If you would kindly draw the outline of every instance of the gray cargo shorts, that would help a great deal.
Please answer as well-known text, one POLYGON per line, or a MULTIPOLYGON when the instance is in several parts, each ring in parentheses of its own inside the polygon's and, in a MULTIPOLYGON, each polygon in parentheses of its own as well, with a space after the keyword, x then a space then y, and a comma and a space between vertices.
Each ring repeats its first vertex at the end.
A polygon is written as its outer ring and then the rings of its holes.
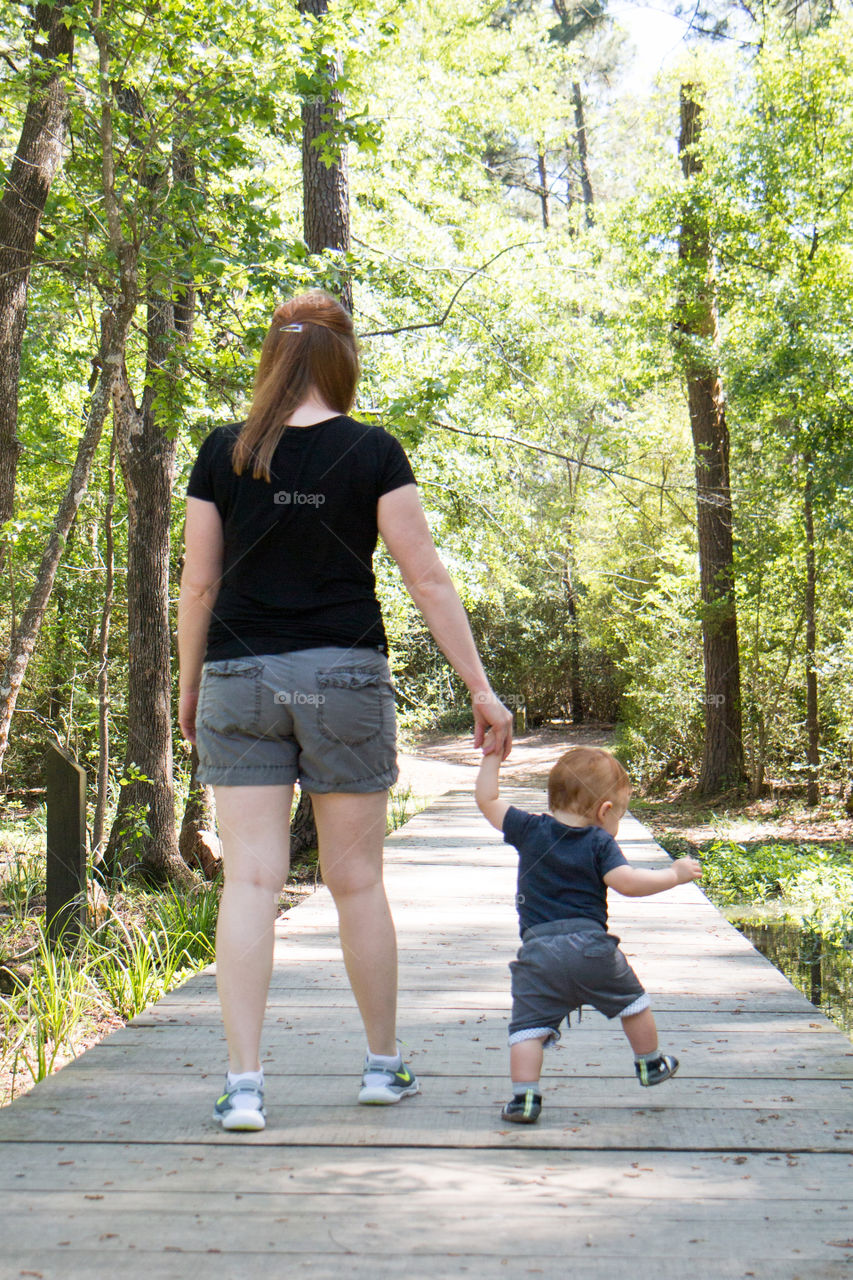
POLYGON ((386 656, 376 649, 329 646, 282 653, 217 660, 203 664, 196 718, 199 781, 215 785, 282 785, 297 782, 310 793, 369 792, 388 789, 397 779, 395 693, 386 656))
POLYGON ((509 1033, 509 1044, 528 1039, 542 1039, 548 1044, 560 1039, 559 1027, 564 1017, 584 1005, 593 1007, 609 1018, 642 1012, 651 1002, 618 945, 620 940, 592 919, 579 917, 537 925, 525 931, 517 959, 510 963, 513 1002, 509 1033))

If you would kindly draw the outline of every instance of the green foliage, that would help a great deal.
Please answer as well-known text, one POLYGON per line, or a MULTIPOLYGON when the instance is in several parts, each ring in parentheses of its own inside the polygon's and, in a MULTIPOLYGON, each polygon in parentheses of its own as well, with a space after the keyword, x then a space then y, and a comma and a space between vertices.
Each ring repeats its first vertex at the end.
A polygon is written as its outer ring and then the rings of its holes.
POLYGON ((784 884, 793 882, 798 874, 807 870, 816 857, 821 865, 825 865, 827 856, 815 848, 779 843, 747 848, 732 840, 717 840, 702 849, 703 888, 714 901, 723 904, 744 901, 763 903, 784 894, 784 884))
POLYGON ((0 995, 0 1064, 16 1078, 25 1073, 36 1083, 78 1052, 104 1021, 129 1020, 212 961, 220 886, 214 883, 183 894, 173 889, 113 900, 102 923, 85 931, 73 948, 54 947, 48 939, 43 918, 29 891, 40 886, 28 859, 18 859, 24 865, 19 875, 4 877, 4 899, 17 913, 4 927, 0 960, 4 963, 5 995, 0 995))
POLYGON ((3 1058, 11 1057, 14 1075, 22 1065, 36 1083, 50 1074, 60 1058, 74 1056, 77 1039, 90 1020, 96 997, 92 979, 92 961, 52 946, 43 927, 38 925, 31 977, 27 983, 16 977, 11 998, 0 997, 0 1028, 11 1043, 4 1044, 3 1058))
POLYGON ((14 920, 21 921, 30 915, 34 906, 34 900, 45 894, 45 865, 44 858, 25 850, 10 856, 0 875, 0 899, 14 920))
POLYGON ((775 843, 748 848, 731 840, 716 840, 702 850, 703 888, 714 901, 722 905, 744 903, 761 904, 780 899, 788 917, 796 920, 807 930, 833 945, 853 948, 853 857, 848 846, 840 845, 824 848, 803 844, 775 843))
MULTIPOLYGON (((853 404, 850 156, 853 29, 848 12, 794 31, 770 14, 753 57, 728 40, 688 54, 654 89, 624 89, 629 51, 605 6, 569 7, 556 26, 550 3, 441 0, 423 7, 342 0, 321 23, 285 5, 248 0, 225 14, 201 6, 136 0, 100 18, 109 42, 122 229, 139 248, 141 277, 173 298, 192 285, 199 305, 191 342, 172 345, 158 370, 144 370, 146 316, 140 306, 127 355, 132 384, 157 400, 158 421, 178 442, 171 578, 180 571, 184 485, 199 444, 212 426, 242 417, 271 308, 286 295, 352 275, 364 370, 355 414, 395 431, 411 455, 434 537, 464 600, 493 685, 537 721, 576 715, 619 721, 620 749, 636 780, 647 784, 695 773, 703 739, 703 692, 692 447, 672 324, 706 287, 699 261, 678 258, 679 227, 687 207, 708 230, 714 252, 720 335, 693 339, 690 358, 720 360, 730 428, 745 737, 752 776, 798 778, 804 756, 804 484, 813 496, 818 556, 818 671, 824 775, 842 777, 852 764, 853 688, 850 617, 853 404), (322 152, 348 142, 353 240, 349 254, 309 254, 301 234, 301 96, 329 94, 325 59, 340 55, 344 106, 330 113, 322 152), (685 183, 676 153, 679 83, 690 80, 703 98, 702 172, 685 183), (573 86, 582 92, 595 225, 586 227, 573 86)), ((22 373, 19 434, 24 446, 0 603, 5 632, 20 615, 72 463, 89 392, 99 313, 116 275, 102 217, 99 83, 90 17, 80 12, 69 152, 50 192, 32 275, 22 373)), ((53 733, 93 770, 98 758, 97 649, 104 576, 107 438, 65 552, 4 763, 14 787, 38 787, 45 736, 53 733)), ((404 725, 468 726, 469 703, 380 548, 376 569, 404 725)), ((124 680, 131 642, 124 616, 128 502, 119 479, 115 516, 116 598, 110 649, 110 801, 114 803, 127 744, 124 680)), ((0 69, 7 109, 0 130, 6 155, 15 143, 26 87, 27 13, 6 6, 8 59, 0 69)), ((186 792, 189 752, 174 729, 178 794, 186 792)), ((125 844, 147 838, 144 811, 127 813, 125 844)))

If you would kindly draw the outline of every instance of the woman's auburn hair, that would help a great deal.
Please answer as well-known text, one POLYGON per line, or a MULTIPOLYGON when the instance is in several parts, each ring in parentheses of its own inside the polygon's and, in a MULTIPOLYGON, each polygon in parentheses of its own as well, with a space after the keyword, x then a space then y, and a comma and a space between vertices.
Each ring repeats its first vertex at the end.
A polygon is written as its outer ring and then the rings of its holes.
POLYGON ((271 460, 291 414, 312 389, 335 411, 345 415, 353 405, 359 373, 359 359, 352 318, 348 311, 331 295, 319 290, 297 296, 276 309, 263 345, 255 381, 253 400, 232 452, 232 467, 238 475, 253 462, 253 477, 271 481, 271 460), (289 325, 302 325, 301 330, 282 329, 289 325))

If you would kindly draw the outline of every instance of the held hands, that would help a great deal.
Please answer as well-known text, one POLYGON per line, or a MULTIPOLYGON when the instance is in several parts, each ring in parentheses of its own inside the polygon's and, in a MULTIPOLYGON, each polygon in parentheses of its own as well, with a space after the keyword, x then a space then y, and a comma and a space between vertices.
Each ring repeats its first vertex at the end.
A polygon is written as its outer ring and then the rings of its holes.
POLYGON ((679 884, 687 883, 702 877, 702 868, 699 862, 695 859, 691 857, 684 857, 677 860, 673 864, 676 876, 676 883, 679 884))
POLYGON ((482 747, 485 755, 496 754, 499 760, 506 759, 510 752, 512 743, 513 715, 500 701, 491 689, 477 692, 472 695, 472 706, 474 717, 474 748, 482 747))

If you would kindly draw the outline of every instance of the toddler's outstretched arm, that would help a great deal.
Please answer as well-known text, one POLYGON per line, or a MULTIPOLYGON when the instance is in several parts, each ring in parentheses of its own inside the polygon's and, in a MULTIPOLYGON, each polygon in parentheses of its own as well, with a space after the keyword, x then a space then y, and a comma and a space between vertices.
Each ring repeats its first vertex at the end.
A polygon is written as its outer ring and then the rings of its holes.
POLYGON ((700 878, 702 874, 701 863, 690 857, 684 857, 673 862, 671 866, 660 870, 649 870, 622 865, 607 873, 603 877, 605 884, 625 896, 649 896, 700 878))
MULTIPOLYGON (((499 797, 499 775, 501 760, 499 752, 493 751, 482 756, 475 789, 475 798, 478 806, 485 817, 496 829, 502 830, 504 817, 510 805, 499 797)), ((485 748, 493 737, 493 730, 489 728, 483 744, 485 748)))

